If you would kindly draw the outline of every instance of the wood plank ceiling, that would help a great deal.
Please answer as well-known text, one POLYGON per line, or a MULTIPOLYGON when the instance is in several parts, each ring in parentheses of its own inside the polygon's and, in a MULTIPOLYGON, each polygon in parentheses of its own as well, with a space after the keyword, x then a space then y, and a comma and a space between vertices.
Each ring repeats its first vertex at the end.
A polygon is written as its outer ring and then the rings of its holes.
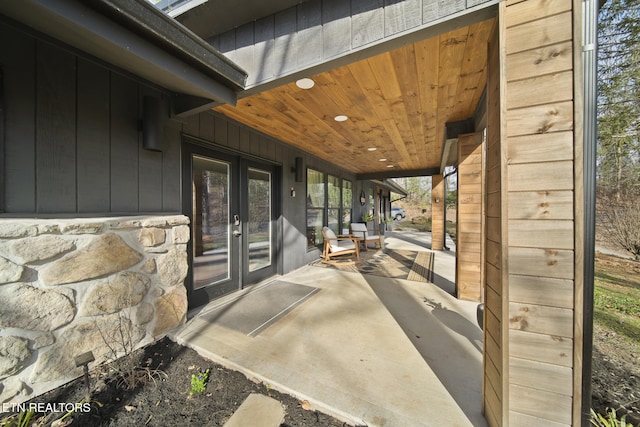
POLYGON ((357 174, 370 174, 381 173, 402 176, 404 172, 439 168, 445 126, 447 122, 463 120, 472 117, 484 89, 487 73, 487 44, 495 19, 490 19, 326 72, 310 76, 316 84, 309 90, 300 89, 294 82, 238 100, 237 106, 224 105, 214 109, 220 113, 357 174), (333 119, 340 114, 349 118, 341 122, 333 119))

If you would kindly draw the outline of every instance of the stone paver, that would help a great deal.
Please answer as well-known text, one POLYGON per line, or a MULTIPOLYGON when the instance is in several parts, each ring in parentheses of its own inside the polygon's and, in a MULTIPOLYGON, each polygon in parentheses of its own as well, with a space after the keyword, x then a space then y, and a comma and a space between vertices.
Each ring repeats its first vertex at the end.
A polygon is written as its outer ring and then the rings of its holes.
POLYGON ((224 425, 224 427, 279 427, 284 421, 284 417, 285 413, 283 405, 278 401, 270 397, 264 395, 252 393, 245 400, 228 421, 224 425))

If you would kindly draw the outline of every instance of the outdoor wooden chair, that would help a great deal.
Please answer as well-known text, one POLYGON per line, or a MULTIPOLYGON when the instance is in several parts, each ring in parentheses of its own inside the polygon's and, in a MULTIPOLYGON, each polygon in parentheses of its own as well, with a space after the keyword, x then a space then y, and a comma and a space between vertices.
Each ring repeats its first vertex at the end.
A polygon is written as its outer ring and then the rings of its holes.
POLYGON ((360 261, 359 248, 359 238, 349 235, 344 235, 336 236, 333 230, 325 226, 322 231, 324 242, 323 255, 322 255, 324 263, 329 263, 352 264, 360 261), (355 260, 352 258, 355 254, 355 260))
POLYGON ((350 226, 350 233, 356 237, 358 237, 364 246, 364 250, 367 251, 368 243, 374 243, 376 248, 382 248, 382 241, 381 236, 369 234, 366 224, 362 223, 352 223, 350 226))

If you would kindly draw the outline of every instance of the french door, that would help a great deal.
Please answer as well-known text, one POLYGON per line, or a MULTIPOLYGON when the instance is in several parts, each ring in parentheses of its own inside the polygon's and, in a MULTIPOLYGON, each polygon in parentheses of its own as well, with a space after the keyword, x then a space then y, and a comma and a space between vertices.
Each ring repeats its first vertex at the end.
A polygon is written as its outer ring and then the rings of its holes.
POLYGON ((215 298, 271 276, 277 273, 276 250, 276 210, 278 169, 272 165, 258 163, 241 157, 213 151, 196 145, 188 145, 185 154, 185 195, 190 194, 190 200, 185 203, 185 209, 190 217, 192 225, 192 237, 189 250, 190 264, 190 287, 189 298, 191 306, 199 306, 215 298))

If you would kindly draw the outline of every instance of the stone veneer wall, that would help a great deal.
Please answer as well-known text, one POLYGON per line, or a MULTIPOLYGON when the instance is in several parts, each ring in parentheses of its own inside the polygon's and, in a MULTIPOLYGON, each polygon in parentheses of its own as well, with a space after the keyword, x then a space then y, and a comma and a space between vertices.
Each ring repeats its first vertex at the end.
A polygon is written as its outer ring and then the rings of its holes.
POLYGON ((82 375, 82 369, 75 366, 74 357, 91 350, 96 360, 90 366, 114 359, 114 352, 122 353, 153 342, 186 320, 187 297, 184 281, 188 268, 186 247, 190 237, 189 220, 184 215, 167 216, 72 219, 0 219, 0 402, 22 402, 82 375))

